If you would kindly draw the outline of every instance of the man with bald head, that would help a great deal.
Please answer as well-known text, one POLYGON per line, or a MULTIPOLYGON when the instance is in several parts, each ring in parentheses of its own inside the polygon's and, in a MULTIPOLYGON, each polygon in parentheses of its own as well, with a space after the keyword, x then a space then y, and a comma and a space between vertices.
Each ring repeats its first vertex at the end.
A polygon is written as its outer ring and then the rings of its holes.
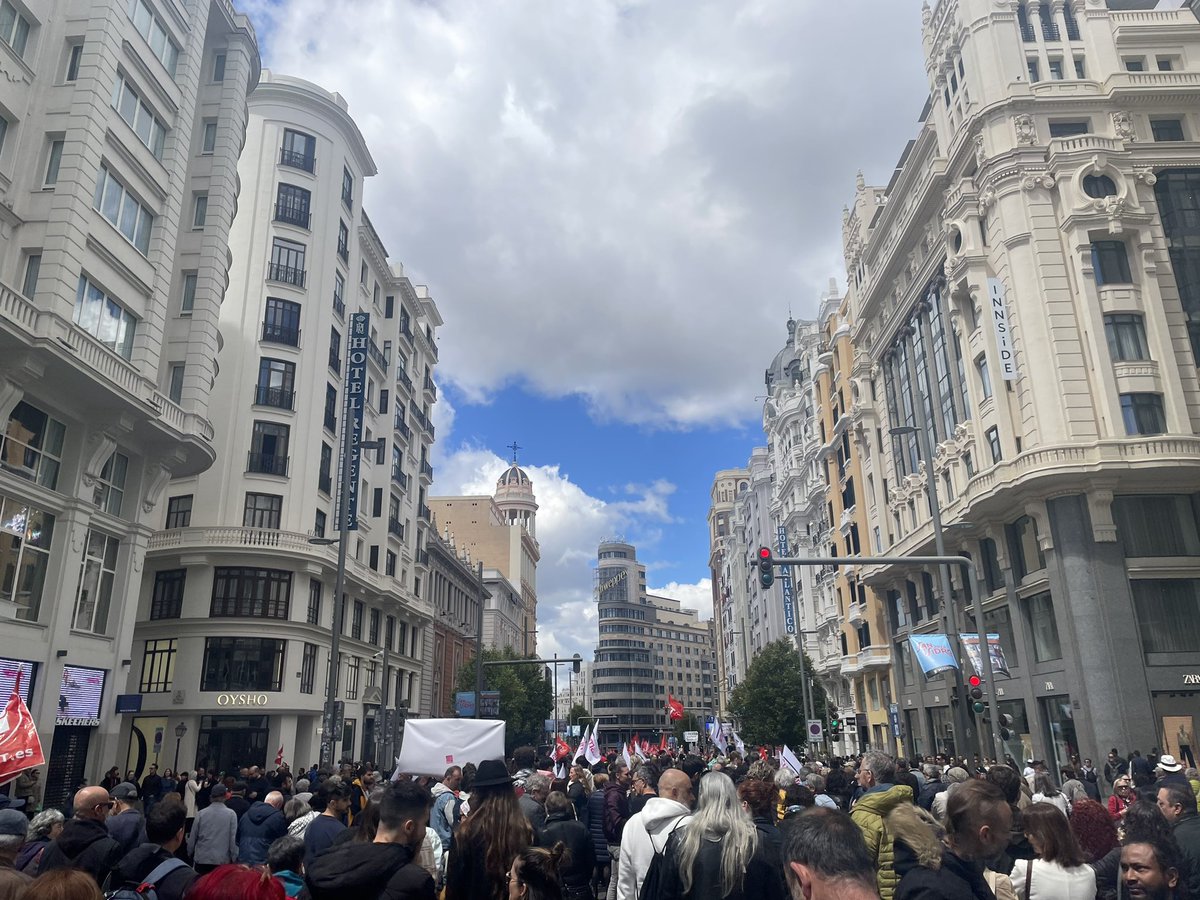
POLYGON ((283 796, 280 791, 273 790, 266 793, 263 800, 253 803, 240 821, 238 827, 238 861, 248 865, 266 865, 268 851, 274 840, 287 834, 287 823, 282 813, 283 796))
POLYGON ((694 798, 691 779, 683 770, 671 768, 664 771, 658 779, 658 795, 649 798, 641 812, 632 816, 626 823, 620 845, 620 860, 618 868, 617 900, 637 900, 643 883, 655 854, 664 852, 670 834, 678 828, 685 827, 689 819, 694 798))
POLYGON ((72 868, 84 871, 94 878, 98 886, 103 885, 109 874, 122 856, 121 844, 109 834, 105 824, 114 804, 108 790, 98 786, 87 786, 75 793, 73 804, 74 817, 66 822, 60 835, 45 848, 38 874, 61 868, 72 868))

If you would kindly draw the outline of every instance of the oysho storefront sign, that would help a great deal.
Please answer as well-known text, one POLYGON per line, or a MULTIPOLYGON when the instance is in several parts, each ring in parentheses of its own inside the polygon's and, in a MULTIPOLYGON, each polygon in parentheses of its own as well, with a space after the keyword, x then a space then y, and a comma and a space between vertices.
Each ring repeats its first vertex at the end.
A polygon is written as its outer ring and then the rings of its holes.
POLYGON ((270 701, 267 693, 219 693, 216 699, 217 706, 225 708, 232 707, 266 707, 270 701))

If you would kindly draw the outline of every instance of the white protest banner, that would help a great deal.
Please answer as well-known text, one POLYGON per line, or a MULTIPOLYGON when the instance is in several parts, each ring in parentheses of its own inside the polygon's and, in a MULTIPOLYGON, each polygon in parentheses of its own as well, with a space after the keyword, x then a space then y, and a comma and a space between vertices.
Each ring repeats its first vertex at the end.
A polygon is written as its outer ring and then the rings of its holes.
POLYGON ((442 776, 448 767, 469 762, 477 765, 486 759, 505 759, 505 724, 503 720, 446 718, 442 719, 408 719, 405 724, 402 747, 397 762, 397 772, 442 776))

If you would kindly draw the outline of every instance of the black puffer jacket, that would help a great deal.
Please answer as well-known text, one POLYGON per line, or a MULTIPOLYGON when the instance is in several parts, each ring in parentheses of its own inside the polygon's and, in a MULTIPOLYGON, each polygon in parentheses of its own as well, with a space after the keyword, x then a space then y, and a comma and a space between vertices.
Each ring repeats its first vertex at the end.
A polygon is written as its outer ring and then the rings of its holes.
POLYGON ((595 789, 588 798, 586 808, 587 814, 586 823, 593 842, 596 865, 605 866, 610 863, 610 855, 608 849, 608 843, 604 833, 603 823, 605 807, 605 793, 603 789, 595 789))
POLYGON ((555 813, 547 816, 546 824, 539 837, 539 846, 552 849, 556 843, 562 841, 569 853, 569 866, 560 869, 560 877, 567 894, 576 894, 588 891, 595 863, 595 851, 591 835, 586 827, 567 813, 555 813))
POLYGON ((786 900, 788 893, 784 881, 779 874, 781 860, 769 860, 765 843, 760 837, 756 842, 756 849, 744 871, 740 891, 736 888, 728 896, 721 893, 721 859, 723 835, 720 840, 707 839, 702 842, 693 867, 691 890, 684 893, 679 864, 679 849, 686 827, 672 834, 667 845, 664 873, 658 900, 786 900))
POLYGON ((98 821, 74 818, 66 822, 58 838, 49 845, 43 854, 39 874, 61 868, 72 868, 87 871, 101 886, 122 855, 121 847, 118 841, 111 837, 104 824, 98 821))
POLYGON ((301 895, 312 900, 344 900, 351 897, 357 900, 435 900, 435 889, 433 880, 425 869, 415 863, 412 849, 404 845, 391 843, 352 843, 329 849, 315 860, 305 873, 305 888, 301 895))
POLYGON ((282 812, 264 802, 255 802, 239 822, 237 839, 238 847, 238 862, 250 865, 260 865, 267 863, 267 852, 272 842, 287 833, 287 823, 282 812))

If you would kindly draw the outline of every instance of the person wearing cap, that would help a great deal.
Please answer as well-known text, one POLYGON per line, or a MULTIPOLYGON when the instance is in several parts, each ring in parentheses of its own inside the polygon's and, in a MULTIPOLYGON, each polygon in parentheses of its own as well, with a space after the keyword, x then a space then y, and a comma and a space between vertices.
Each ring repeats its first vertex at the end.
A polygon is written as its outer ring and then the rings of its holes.
POLYGON ((145 820, 137 806, 138 800, 138 788, 134 783, 121 782, 112 789, 111 796, 114 802, 112 813, 106 821, 106 826, 109 833, 121 846, 122 855, 147 842, 145 820))
POLYGON ((228 791, 224 784, 218 783, 211 788, 209 805, 198 812, 187 840, 188 851, 193 860, 196 871, 201 874, 205 874, 221 865, 238 861, 237 837, 238 819, 236 813, 226 806, 228 791))
POLYGON ((1166 784, 1174 783, 1190 787, 1186 777, 1183 773, 1183 765, 1177 761, 1172 754, 1162 754, 1159 758, 1156 768, 1156 787, 1161 787, 1166 784))
POLYGON ((953 765, 945 770, 943 777, 946 785, 946 789, 936 794, 931 801, 930 810, 938 821, 945 821, 948 800, 956 786, 969 780, 970 775, 962 766, 953 765))
POLYGON ((0 870, 12 870, 8 880, 27 884, 33 881, 33 877, 16 869, 15 860, 20 847, 24 844, 29 823, 24 814, 19 809, 0 809, 0 870))
POLYGON ((38 871, 39 875, 61 868, 79 869, 90 874, 98 886, 102 884, 122 855, 120 845, 108 832, 105 823, 111 812, 113 801, 107 789, 99 786, 87 786, 75 793, 72 803, 74 813, 57 838, 47 846, 38 871))

